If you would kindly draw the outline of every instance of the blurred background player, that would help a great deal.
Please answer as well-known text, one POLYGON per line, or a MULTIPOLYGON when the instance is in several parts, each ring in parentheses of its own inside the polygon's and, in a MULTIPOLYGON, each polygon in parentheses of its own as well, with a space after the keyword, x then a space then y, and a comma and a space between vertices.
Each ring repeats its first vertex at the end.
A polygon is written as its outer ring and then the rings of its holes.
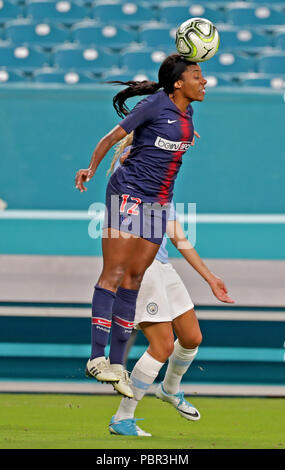
POLYGON ((99 164, 111 147, 134 130, 134 140, 127 164, 118 169, 110 178, 106 193, 106 209, 105 224, 102 241, 103 259, 103 269, 96 285, 92 303, 91 355, 86 366, 86 373, 103 382, 112 382, 117 391, 129 397, 133 396, 127 373, 123 366, 125 348, 133 327, 137 296, 144 273, 155 257, 163 238, 166 228, 170 202, 173 196, 174 182, 181 166, 183 153, 190 147, 194 134, 191 102, 204 100, 206 83, 199 65, 188 61, 178 54, 172 54, 163 61, 158 72, 158 82, 142 81, 117 82, 128 86, 117 94, 113 101, 115 109, 120 116, 125 118, 99 142, 94 151, 88 169, 78 171, 76 177, 76 187, 82 192, 87 190, 84 184, 93 177, 99 164), (139 102, 130 113, 125 103, 128 98, 142 95, 152 95, 139 102), (108 340, 112 325, 112 338, 109 359, 105 359, 105 350, 108 340), (112 204, 115 198, 118 204, 112 204))
MULTIPOLYGON (((131 386, 134 395, 133 399, 123 398, 116 414, 112 417, 109 427, 110 432, 114 434, 144 436, 152 436, 137 426, 134 414, 138 404, 154 381, 165 362, 169 359, 168 367, 163 381, 156 390, 156 397, 174 406, 182 417, 195 421, 200 419, 199 411, 184 398, 184 392, 180 390, 180 384, 183 376, 189 368, 198 351, 198 347, 202 340, 202 336, 191 298, 179 275, 168 260, 168 253, 166 247, 167 239, 165 234, 163 240, 155 259, 151 265, 146 271, 139 292, 136 306, 135 327, 140 328, 149 342, 149 346, 147 350, 137 362, 131 374, 131 386), (173 329, 178 337, 174 342, 173 329)), ((175 208, 172 202, 167 227, 167 235, 186 260, 208 283, 217 299, 226 303, 235 303, 228 295, 224 282, 210 271, 185 236, 183 229, 176 217, 175 208)), ((115 170, 126 161, 130 153, 133 134, 129 134, 122 142, 115 154, 109 172, 115 170)))

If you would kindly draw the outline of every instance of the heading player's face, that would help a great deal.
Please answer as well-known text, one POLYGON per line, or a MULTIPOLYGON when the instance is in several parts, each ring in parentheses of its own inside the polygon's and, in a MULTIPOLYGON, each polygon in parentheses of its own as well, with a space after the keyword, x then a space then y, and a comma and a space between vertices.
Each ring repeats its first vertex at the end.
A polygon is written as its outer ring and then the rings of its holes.
POLYGON ((184 96, 192 101, 203 101, 205 96, 205 88, 207 81, 203 76, 200 66, 197 64, 193 65, 189 65, 183 73, 179 81, 181 86, 180 89, 184 96))

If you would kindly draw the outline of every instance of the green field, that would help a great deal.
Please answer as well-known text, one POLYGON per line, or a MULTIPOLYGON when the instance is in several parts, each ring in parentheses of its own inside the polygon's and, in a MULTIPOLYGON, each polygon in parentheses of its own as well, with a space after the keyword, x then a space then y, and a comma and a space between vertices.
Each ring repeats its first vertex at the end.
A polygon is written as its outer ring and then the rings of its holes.
POLYGON ((32 394, 0 394, 0 449, 7 449, 285 449, 285 429, 284 425, 285 407, 285 400, 274 398, 192 398, 193 402, 201 412, 201 420, 197 422, 190 422, 182 418, 178 414, 169 404, 164 403, 148 395, 138 406, 137 417, 145 417, 144 421, 138 423, 145 430, 152 433, 153 437, 138 438, 110 435, 107 426, 111 416, 115 412, 120 400, 117 396, 62 395, 32 394))

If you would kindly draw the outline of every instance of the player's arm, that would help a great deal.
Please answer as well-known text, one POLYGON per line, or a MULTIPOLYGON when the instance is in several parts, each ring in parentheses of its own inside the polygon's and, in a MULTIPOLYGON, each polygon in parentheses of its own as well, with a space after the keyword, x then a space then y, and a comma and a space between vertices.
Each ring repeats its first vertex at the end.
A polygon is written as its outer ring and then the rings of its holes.
POLYGON ((193 247, 185 235, 182 227, 178 220, 173 220, 168 222, 167 227, 167 234, 171 240, 174 245, 187 261, 208 283, 217 299, 223 302, 230 303, 235 303, 228 295, 228 291, 223 281, 213 273, 209 269, 200 257, 196 250, 193 247))
POLYGON ((77 172, 75 181, 76 187, 80 192, 87 191, 87 189, 84 185, 84 183, 89 181, 93 177, 98 166, 104 157, 111 148, 113 146, 128 134, 120 125, 117 125, 107 134, 100 140, 93 152, 89 166, 87 169, 82 169, 77 172))

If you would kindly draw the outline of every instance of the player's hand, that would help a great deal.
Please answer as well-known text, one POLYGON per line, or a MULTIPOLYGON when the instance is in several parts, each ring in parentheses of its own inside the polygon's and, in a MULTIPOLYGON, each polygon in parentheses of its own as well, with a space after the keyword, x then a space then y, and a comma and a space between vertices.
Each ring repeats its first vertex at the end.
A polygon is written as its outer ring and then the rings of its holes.
POLYGON ((88 191, 87 190, 87 189, 84 185, 85 182, 89 182, 93 175, 90 170, 91 169, 81 169, 76 173, 75 184, 76 188, 80 190, 80 192, 88 191))
POLYGON ((222 302, 234 304, 235 302, 228 294, 227 288, 222 280, 216 276, 214 276, 214 277, 209 283, 213 293, 216 297, 216 298, 222 302))
POLYGON ((200 139, 200 135, 194 130, 194 136, 191 143, 191 146, 194 146, 195 142, 195 136, 200 139))

